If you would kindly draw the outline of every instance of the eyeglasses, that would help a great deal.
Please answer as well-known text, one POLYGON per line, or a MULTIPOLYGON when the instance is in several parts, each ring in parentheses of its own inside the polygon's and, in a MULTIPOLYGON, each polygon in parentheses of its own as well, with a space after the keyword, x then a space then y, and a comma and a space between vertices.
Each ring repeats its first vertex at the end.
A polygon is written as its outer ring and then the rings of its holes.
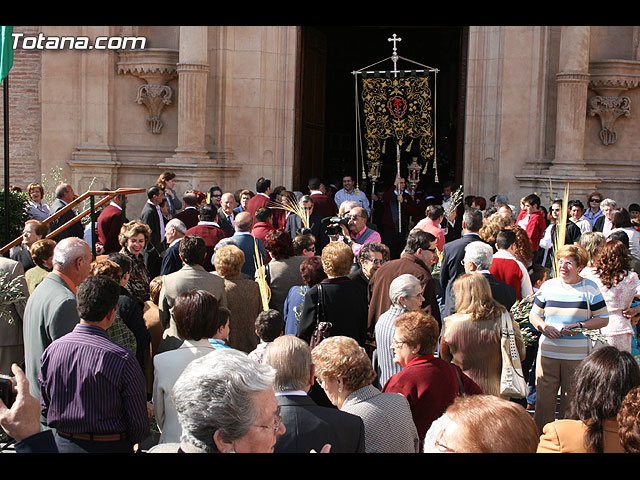
POLYGON ((213 194, 211 196, 216 197, 220 197, 223 195, 221 194, 213 194))
POLYGON ((312 247, 305 249, 308 251, 315 252, 316 250, 315 244, 314 246, 310 246, 312 247))
POLYGON ((561 259, 559 260, 558 261, 558 266, 566 265, 567 266, 572 267, 570 266, 575 266, 576 264, 575 262, 570 260, 561 259))
POLYGON ((381 265, 385 262, 384 261, 383 259, 367 259, 364 261, 371 263, 375 265, 381 265))
POLYGON ((594 202, 599 203, 601 202, 601 200, 597 198, 592 198, 591 197, 590 202, 594 202))
POLYGON ((391 346, 394 347, 401 347, 407 342, 397 340, 394 338, 391 343, 391 346))
POLYGON ((428 248, 426 249, 424 249, 434 254, 436 254, 437 250, 437 248, 432 248, 434 249, 428 248))
POLYGON ((270 425, 251 425, 253 426, 261 428, 273 429, 274 433, 275 434, 276 434, 282 422, 282 419, 280 415, 280 406, 278 406, 275 416, 274 420, 274 424, 270 425))

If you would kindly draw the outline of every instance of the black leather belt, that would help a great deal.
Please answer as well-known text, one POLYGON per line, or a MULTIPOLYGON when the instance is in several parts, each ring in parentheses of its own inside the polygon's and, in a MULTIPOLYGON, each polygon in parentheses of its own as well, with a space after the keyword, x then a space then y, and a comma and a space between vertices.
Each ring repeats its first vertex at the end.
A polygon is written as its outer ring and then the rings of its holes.
POLYGON ((110 434, 79 433, 74 433, 74 434, 57 431, 57 434, 65 438, 75 439, 89 441, 105 442, 125 440, 127 436, 126 432, 110 434))

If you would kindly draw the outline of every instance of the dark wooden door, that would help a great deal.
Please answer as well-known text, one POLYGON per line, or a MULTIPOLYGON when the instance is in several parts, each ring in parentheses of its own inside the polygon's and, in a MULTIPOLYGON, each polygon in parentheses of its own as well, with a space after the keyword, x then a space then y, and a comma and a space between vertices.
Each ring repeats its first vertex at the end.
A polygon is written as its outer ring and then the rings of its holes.
POLYGON ((305 191, 308 179, 314 176, 323 177, 325 124, 325 86, 327 51, 325 34, 312 27, 302 27, 301 36, 299 72, 296 144, 296 155, 293 172, 293 189, 305 191))

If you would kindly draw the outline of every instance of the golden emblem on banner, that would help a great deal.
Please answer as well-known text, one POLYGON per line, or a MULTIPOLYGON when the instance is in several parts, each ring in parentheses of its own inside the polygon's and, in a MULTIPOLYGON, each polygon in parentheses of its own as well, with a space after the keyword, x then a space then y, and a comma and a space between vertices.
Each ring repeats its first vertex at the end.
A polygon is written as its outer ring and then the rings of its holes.
POLYGON ((428 77, 409 76, 397 78, 371 77, 362 79, 363 114, 366 131, 365 137, 367 142, 367 157, 373 161, 380 159, 381 142, 392 137, 399 146, 413 138, 419 141, 420 156, 425 159, 430 159, 434 156, 433 128, 431 91, 428 77))

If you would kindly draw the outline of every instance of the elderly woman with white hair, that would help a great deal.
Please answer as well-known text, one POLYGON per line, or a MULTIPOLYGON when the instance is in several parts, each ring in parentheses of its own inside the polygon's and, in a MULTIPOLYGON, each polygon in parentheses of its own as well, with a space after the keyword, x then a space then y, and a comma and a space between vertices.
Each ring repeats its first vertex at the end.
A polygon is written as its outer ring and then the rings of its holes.
POLYGON ((245 354, 233 349, 220 349, 194 360, 187 366, 174 385, 172 395, 182 432, 180 443, 160 444, 150 449, 149 453, 272 453, 277 437, 287 431, 279 415, 279 410, 273 387, 276 372, 271 366, 253 361, 245 354))
MULTIPOLYGON (((509 310, 517 299, 517 293, 515 289, 509 285, 496 279, 490 272, 490 270, 493 260, 493 248, 488 244, 482 241, 475 241, 468 244, 465 248, 465 253, 462 262, 464 267, 465 273, 480 273, 488 280, 493 298, 509 310)), ((442 317, 453 315, 456 311, 455 292, 451 289, 442 313, 442 317)))
POLYGON ((612 218, 614 211, 618 209, 618 206, 616 201, 610 198, 606 198, 600 202, 600 210, 602 211, 603 215, 594 222, 593 229, 594 232, 602 232, 607 238, 613 227, 612 218))
POLYGON ((418 278, 410 274, 402 274, 390 283, 389 294, 391 302, 390 308, 380 316, 375 326, 376 352, 376 360, 374 364, 377 375, 377 384, 382 388, 391 376, 403 369, 393 361, 394 355, 391 346, 395 330, 394 323, 395 318, 408 311, 415 311, 420 310, 423 301, 422 288, 418 278))

